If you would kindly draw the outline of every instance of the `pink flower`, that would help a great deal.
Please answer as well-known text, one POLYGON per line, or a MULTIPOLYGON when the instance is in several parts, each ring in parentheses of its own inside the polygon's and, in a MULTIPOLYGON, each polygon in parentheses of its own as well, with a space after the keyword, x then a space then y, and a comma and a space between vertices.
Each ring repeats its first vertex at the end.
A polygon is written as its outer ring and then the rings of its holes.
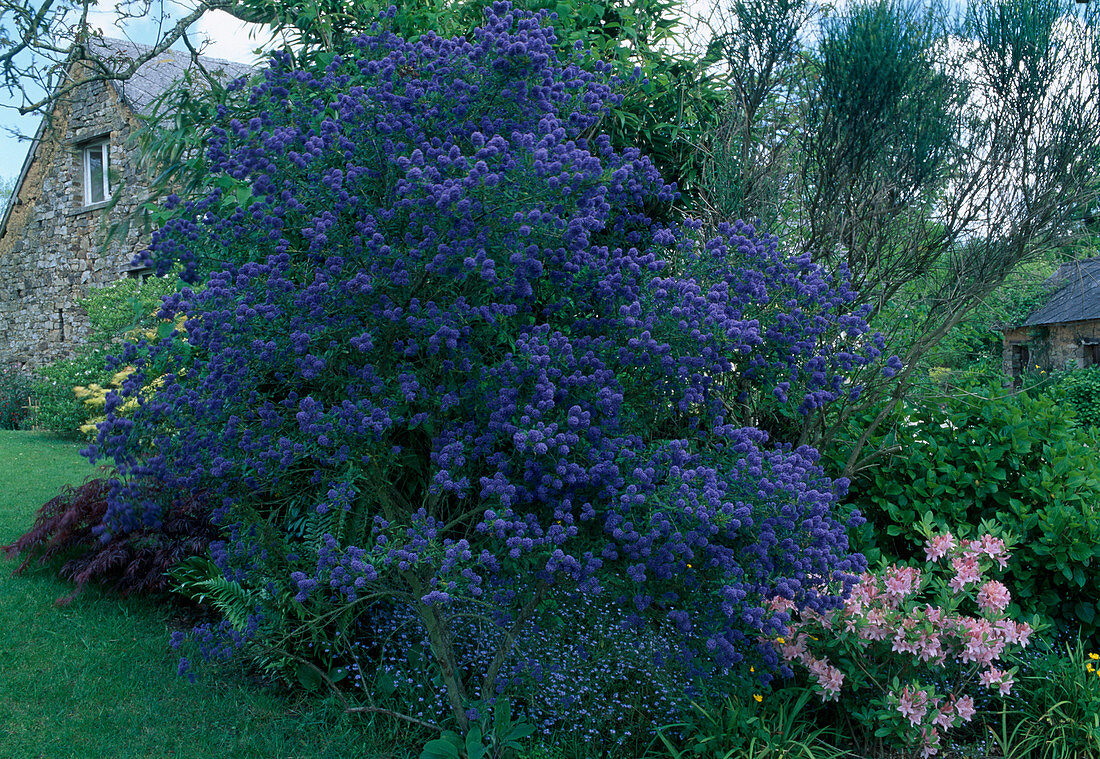
POLYGON ((859 633, 860 637, 867 640, 880 641, 885 640, 889 633, 889 631, 884 614, 878 609, 869 610, 866 616, 867 625, 859 633))
POLYGON ((873 574, 866 572, 860 576, 860 581, 853 589, 849 598, 854 602, 864 605, 870 605, 879 598, 879 593, 877 579, 873 574))
POLYGON ((922 743, 921 754, 922 759, 926 759, 938 753, 939 749, 940 739, 938 731, 936 727, 930 728, 921 728, 921 739, 922 743))
POLYGON ((920 570, 915 568, 892 565, 887 570, 885 578, 885 594, 892 604, 898 603, 918 589, 921 577, 920 570))
POLYGON ((979 677, 980 682, 990 688, 997 687, 999 691, 1000 695, 1008 695, 1011 691, 1014 681, 1011 674, 999 669, 991 668, 981 673, 979 677))
POLYGON ((976 711, 974 705, 972 697, 968 695, 955 700, 954 707, 955 712, 965 723, 971 720, 976 711))
POLYGON ((795 608, 794 601, 778 596, 771 598, 768 604, 770 610, 774 612, 788 612, 795 608))
POLYGON ((822 701, 831 700, 838 700, 839 692, 844 680, 844 675, 838 668, 823 661, 824 666, 819 667, 817 671, 813 672, 819 684, 825 692, 822 697, 822 701))
POLYGON ((923 662, 930 662, 942 663, 945 658, 945 653, 942 647, 942 640, 938 634, 934 633, 922 633, 917 643, 918 653, 918 659, 923 662))
POLYGON ((954 724, 954 715, 951 702, 940 705, 937 713, 932 721, 935 726, 945 729, 949 729, 954 724))
POLYGON ((897 710, 914 725, 918 725, 927 713, 928 693, 919 689, 915 691, 910 686, 906 685, 898 696, 898 702, 897 710))
POLYGON ((953 549, 956 545, 955 539, 950 532, 946 532, 940 535, 934 536, 926 543, 926 557, 929 562, 935 562, 947 554, 949 550, 953 549))
POLYGON ((984 534, 978 542, 979 551, 990 557, 1003 570, 1007 565, 1008 554, 1003 540, 996 538, 989 534, 984 534))
POLYGON ((804 661, 808 651, 806 642, 807 640, 805 633, 798 633, 793 640, 785 641, 778 646, 780 653, 784 660, 789 662, 795 660, 804 661))
POLYGON ((1009 639, 1007 633, 1005 637, 1007 642, 1018 644, 1022 647, 1027 647, 1029 643, 1031 635, 1033 631, 1029 624, 1025 623, 1013 623, 1015 630, 1014 639, 1009 639))
POLYGON ((964 636, 964 648, 959 654, 959 658, 964 662, 973 662, 989 664, 1003 652, 1005 643, 999 633, 988 620, 983 619, 965 618, 960 621, 960 634, 964 636))
POLYGON ((981 578, 977 560, 972 554, 967 556, 957 557, 952 559, 952 567, 956 574, 949 583, 950 587, 957 592, 962 591, 968 583, 979 582, 981 578))
POLYGON ((1004 610, 1012 599, 1006 586, 999 582, 994 580, 990 580, 983 585, 977 596, 977 601, 979 608, 985 611, 993 613, 1000 612, 1004 610))
POLYGON ((891 649, 892 651, 900 653, 907 653, 915 655, 918 653, 917 645, 915 641, 908 641, 905 629, 898 629, 895 633, 891 649))

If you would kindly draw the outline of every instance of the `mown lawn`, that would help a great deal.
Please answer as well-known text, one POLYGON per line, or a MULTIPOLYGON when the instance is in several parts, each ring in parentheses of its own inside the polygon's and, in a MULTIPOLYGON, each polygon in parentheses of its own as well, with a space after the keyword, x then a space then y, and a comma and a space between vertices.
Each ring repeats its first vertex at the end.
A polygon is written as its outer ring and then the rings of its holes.
MULTIPOLYGON (((176 675, 177 659, 166 643, 175 626, 169 607, 142 600, 124 599, 90 588, 64 608, 53 603, 72 590, 47 567, 12 577, 17 561, 0 559, 0 730, 0 758, 98 759, 139 757, 215 759, 222 757, 404 757, 417 753, 400 747, 411 743, 398 727, 359 716, 346 716, 332 703, 293 701, 276 691, 223 673, 204 673, 194 684, 176 675)), ((67 483, 77 483, 95 472, 78 454, 79 446, 41 433, 0 431, 0 544, 9 544, 31 525, 36 509, 67 483)))

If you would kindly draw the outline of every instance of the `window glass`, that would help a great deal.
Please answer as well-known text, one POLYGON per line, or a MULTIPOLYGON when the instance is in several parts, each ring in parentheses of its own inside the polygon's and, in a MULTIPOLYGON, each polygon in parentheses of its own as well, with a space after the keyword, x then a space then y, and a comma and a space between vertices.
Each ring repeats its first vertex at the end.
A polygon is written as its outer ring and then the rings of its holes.
POLYGON ((108 181, 107 144, 103 143, 85 148, 85 206, 105 201, 109 195, 108 181))

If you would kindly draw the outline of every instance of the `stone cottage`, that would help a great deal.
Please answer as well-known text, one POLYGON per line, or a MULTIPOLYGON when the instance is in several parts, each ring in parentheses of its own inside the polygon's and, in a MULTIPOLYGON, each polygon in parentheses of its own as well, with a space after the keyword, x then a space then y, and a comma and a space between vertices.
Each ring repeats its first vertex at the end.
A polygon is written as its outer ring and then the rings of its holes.
MULTIPOLYGON (((150 182, 134 158, 136 150, 127 140, 140 125, 139 116, 179 81, 191 64, 190 55, 169 50, 146 63, 128 81, 88 82, 52 107, 33 138, 10 202, 0 222, 0 368, 33 369, 70 354, 88 332, 87 316, 77 303, 94 287, 142 273, 130 264, 134 257, 148 242, 138 225, 104 248, 107 229, 130 216, 148 197, 150 182)), ((105 45, 112 59, 127 64, 150 49, 130 42, 110 39, 95 43, 105 45)), ((205 69, 228 80, 251 72, 247 65, 203 58, 205 69)), ((79 77, 79 64, 74 64, 73 77, 79 77)))
POLYGON ((1066 263, 1050 278, 1051 295, 1043 306, 1029 316, 1022 324, 1005 328, 1003 343, 1003 367, 1006 375, 1018 377, 1022 372, 1085 367, 1100 364, 1100 257, 1066 263))

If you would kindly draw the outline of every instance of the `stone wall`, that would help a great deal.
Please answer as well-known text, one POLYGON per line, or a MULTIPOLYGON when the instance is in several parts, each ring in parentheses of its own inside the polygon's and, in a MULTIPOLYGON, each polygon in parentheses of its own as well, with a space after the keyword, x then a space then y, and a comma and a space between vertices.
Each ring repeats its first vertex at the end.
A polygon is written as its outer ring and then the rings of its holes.
POLYGON ((125 143, 137 123, 111 83, 93 82, 79 89, 74 95, 54 108, 20 188, 0 244, 0 366, 30 370, 71 354, 89 332, 87 315, 77 303, 93 287, 108 284, 131 274, 130 260, 147 242, 136 228, 104 250, 103 243, 109 226, 129 216, 144 199, 149 185, 132 160, 127 160, 135 149, 125 143), (109 139, 110 190, 120 198, 112 208, 108 202, 85 207, 83 150, 89 143, 109 139))
POLYGON ((1095 363, 1100 351, 1100 342, 1100 320, 1085 320, 1081 321, 1035 327, 1022 327, 1006 330, 1004 334, 1002 362, 1005 375, 1017 376, 1023 371, 1049 371, 1070 368, 1081 368, 1095 363), (1029 365, 1025 368, 1021 362, 1025 356, 1029 365))

